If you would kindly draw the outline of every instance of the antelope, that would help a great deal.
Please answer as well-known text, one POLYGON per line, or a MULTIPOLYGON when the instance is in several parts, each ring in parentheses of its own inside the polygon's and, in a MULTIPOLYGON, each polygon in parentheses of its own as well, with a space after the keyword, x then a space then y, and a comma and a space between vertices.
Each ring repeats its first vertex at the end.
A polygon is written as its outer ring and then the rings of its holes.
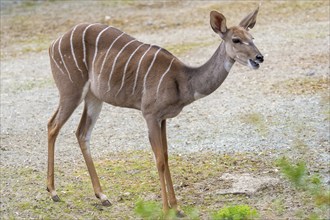
POLYGON ((238 26, 227 28, 225 16, 216 11, 210 11, 210 24, 212 29, 222 40, 212 57, 203 65, 199 67, 191 67, 186 65, 168 51, 155 45, 146 44, 113 27, 97 23, 89 24, 85 23, 77 25, 53 42, 49 48, 50 61, 53 77, 59 92, 59 106, 48 123, 48 155, 47 188, 54 202, 60 201, 55 189, 54 178, 54 154, 55 142, 61 128, 81 102, 84 101, 84 110, 76 134, 77 139, 89 172, 95 195, 104 206, 111 206, 110 202, 102 190, 90 151, 90 141, 92 130, 98 118, 103 102, 118 106, 140 110, 147 124, 149 139, 154 155, 159 176, 163 209, 165 213, 171 208, 179 214, 180 212, 174 190, 168 163, 168 151, 166 131, 166 119, 175 117, 182 111, 183 107, 214 92, 224 81, 235 61, 253 69, 258 69, 264 58, 253 42, 253 37, 248 31, 255 26, 259 7, 241 21, 238 26))

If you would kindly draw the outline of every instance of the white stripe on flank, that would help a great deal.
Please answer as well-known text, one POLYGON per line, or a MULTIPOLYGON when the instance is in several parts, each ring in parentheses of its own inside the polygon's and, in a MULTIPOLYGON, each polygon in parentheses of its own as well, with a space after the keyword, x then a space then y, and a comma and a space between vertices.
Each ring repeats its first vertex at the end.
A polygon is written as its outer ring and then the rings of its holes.
POLYGON ((117 96, 120 92, 123 87, 125 80, 127 70, 128 66, 128 65, 130 62, 130 61, 134 55, 139 49, 140 48, 144 45, 146 45, 142 43, 142 44, 138 46, 135 50, 130 56, 127 61, 124 68, 122 80, 121 86, 118 91, 116 95, 117 96))
POLYGON ((112 65, 112 68, 109 76, 108 83, 109 88, 107 92, 109 92, 111 89, 111 80, 113 73, 117 60, 120 55, 124 50, 127 46, 133 42, 137 41, 138 40, 134 39, 132 40, 127 43, 123 47, 118 53, 116 56, 112 65))
POLYGON ((56 61, 56 59, 54 57, 54 53, 55 45, 59 39, 59 37, 55 42, 53 42, 52 46, 52 50, 51 54, 52 52, 51 58, 52 56, 52 59, 56 65, 59 70, 60 70, 62 74, 65 74, 59 65, 56 61))
POLYGON ((134 84, 132 92, 132 96, 135 92, 136 85, 137 83, 138 75, 141 63, 144 57, 147 53, 152 47, 152 45, 149 46, 149 47, 141 57, 139 61, 138 66, 136 73, 134 84))
POLYGON ((154 63, 158 54, 162 48, 159 48, 154 55, 153 59, 150 65, 149 66, 149 67, 144 77, 143 88, 144 93, 146 90, 146 81, 150 71, 153 66, 154 63))
POLYGON ((83 61, 85 65, 86 69, 87 71, 88 69, 86 58, 86 52, 85 37, 86 33, 89 27, 90 27, 97 24, 91 24, 87 26, 83 32, 82 36, 83 52, 83 61))
POLYGON ((72 83, 73 83, 72 79, 71 78, 70 72, 69 72, 64 60, 61 50, 61 44, 63 36, 62 36, 59 41, 59 43, 58 48, 61 59, 62 62, 67 72, 69 78, 72 83))
POLYGON ((102 34, 103 33, 110 28, 111 28, 110 26, 105 28, 98 34, 98 35, 96 39, 95 45, 95 49, 92 65, 92 73, 94 73, 95 61, 97 55, 98 49, 98 43, 100 38, 102 34))
POLYGON ((169 66, 166 71, 165 71, 160 79, 159 83, 157 87, 157 94, 156 92, 157 97, 158 97, 160 86, 165 76, 169 71, 171 67, 173 62, 175 59, 174 57, 171 61, 170 65, 169 66))
POLYGON ((109 47, 106 53, 103 61, 101 67, 100 72, 98 78, 99 76, 99 80, 101 75, 101 74, 103 70, 104 65, 107 57, 111 49, 114 44, 119 38, 125 34, 126 33, 123 33, 119 35, 112 43, 109 47))
POLYGON ((75 64, 77 68, 81 73, 82 78, 83 77, 83 73, 79 66, 77 61, 76 58, 73 45, 73 35, 76 29, 80 24, 79 24, 75 26, 72 31, 70 37, 70 43, 71 51, 75 64))

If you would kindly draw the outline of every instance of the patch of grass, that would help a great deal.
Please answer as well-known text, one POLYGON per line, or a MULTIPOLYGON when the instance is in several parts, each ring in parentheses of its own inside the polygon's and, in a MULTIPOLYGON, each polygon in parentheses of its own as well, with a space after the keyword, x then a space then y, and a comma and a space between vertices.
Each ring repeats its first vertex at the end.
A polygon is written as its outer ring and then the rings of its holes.
POLYGON ((164 48, 168 50, 170 52, 176 55, 182 55, 188 52, 189 51, 199 48, 206 47, 211 45, 215 42, 185 42, 183 43, 177 44, 173 44, 165 45, 164 48))
POLYGON ((33 30, 38 28, 42 29, 42 27, 36 27, 36 22, 32 19, 42 19, 37 17, 37 15, 29 17, 25 15, 18 15, 12 17, 8 22, 12 28, 9 30, 5 30, 9 25, 7 24, 4 29, 1 33, 1 38, 2 42, 1 49, 6 52, 2 52, 2 57, 6 58, 9 57, 15 57, 24 54, 31 53, 37 53, 43 51, 47 51, 52 39, 55 37, 48 34, 49 31, 40 30, 39 32, 33 30))
POLYGON ((273 209, 276 213, 278 215, 283 215, 285 211, 285 208, 283 199, 277 199, 271 203, 273 204, 271 205, 273 209))
POLYGON ((138 201, 135 208, 135 213, 143 219, 150 220, 155 220, 155 219, 159 220, 168 219, 173 219, 177 218, 175 216, 174 210, 170 210, 168 214, 165 216, 162 210, 162 209, 161 205, 155 202, 149 201, 151 202, 138 201))
POLYGON ((51 38, 50 37, 43 34, 39 34, 39 35, 29 37, 29 38, 19 40, 17 43, 21 45, 21 49, 19 53, 26 53, 35 52, 35 53, 43 51, 47 51, 49 46, 50 46, 51 40, 51 38))
POLYGON ((6 90, 6 92, 10 91, 11 92, 17 93, 25 91, 29 91, 38 88, 38 89, 47 87, 53 85, 54 85, 53 79, 49 78, 45 79, 32 80, 21 82, 15 84, 11 87, 6 90))
POLYGON ((295 165, 290 163, 287 159, 283 157, 278 162, 278 166, 280 167, 282 172, 295 186, 300 187, 304 186, 306 182, 305 178, 306 172, 306 167, 305 163, 301 162, 299 162, 296 164, 295 165))
POLYGON ((258 217, 258 213, 257 210, 254 209, 247 205, 238 205, 234 206, 228 206, 221 209, 217 212, 213 214, 212 219, 215 220, 250 220, 255 219, 258 217))
POLYGON ((268 129, 265 118, 261 113, 255 112, 251 112, 253 113, 248 113, 241 116, 240 119, 242 122, 253 126, 256 128, 260 135, 264 136, 268 134, 268 129))
POLYGON ((323 110, 322 112, 325 116, 325 120, 330 121, 330 95, 329 93, 325 93, 321 95, 320 105, 321 105, 323 110))
POLYGON ((298 78, 290 79, 280 82, 277 83, 272 86, 271 91, 280 94, 285 94, 283 95, 290 94, 298 95, 309 94, 316 94, 316 93, 328 91, 328 90, 330 86, 330 81, 328 77, 300 77, 302 78, 298 78))
POLYGON ((309 176, 307 174, 308 172, 306 167, 306 163, 301 161, 297 163, 290 162, 287 158, 284 157, 277 161, 283 175, 296 187, 305 191, 309 193, 313 196, 316 205, 326 205, 330 208, 330 191, 325 189, 319 176, 315 175, 309 176))
POLYGON ((121 0, 119 1, 99 1, 98 3, 103 7, 113 7, 118 6, 129 5, 133 5, 137 4, 138 1, 134 0, 121 0))
POLYGON ((20 5, 20 7, 25 8, 35 7, 37 5, 37 1, 27 0, 23 1, 22 1, 20 5))
POLYGON ((277 12, 290 13, 302 11, 306 11, 319 7, 328 5, 330 4, 325 1, 289 1, 285 2, 281 2, 281 4, 277 4, 273 9, 277 12))
POLYGON ((23 54, 30 53, 36 53, 44 51, 47 51, 49 45, 47 44, 30 44, 32 45, 27 45, 22 47, 21 51, 19 53, 23 54))
MULTIPOLYGON (((113 204, 111 207, 103 207, 94 195, 89 175, 82 158, 78 163, 61 163, 57 160, 55 167, 55 179, 57 191, 62 202, 54 203, 45 189, 46 181, 46 169, 38 170, 28 167, 0 167, 1 177, 2 175, 0 188, 2 197, 1 213, 5 220, 11 217, 15 219, 73 219, 78 216, 82 219, 127 219, 146 218, 155 214, 154 218, 162 219, 160 189, 156 166, 151 151, 129 151, 114 153, 94 160, 103 190, 113 204)), ((270 160, 246 154, 222 155, 208 152, 186 155, 171 154, 169 159, 174 185, 180 206, 189 219, 210 219, 211 214, 228 204, 244 204, 258 208, 257 204, 259 200, 273 192, 265 191, 252 198, 248 198, 243 195, 217 195, 217 190, 225 185, 219 185, 219 177, 225 172, 233 173, 238 172, 246 172, 258 174, 267 170, 271 170, 273 165, 270 160)), ((294 199, 287 200, 287 195, 281 197, 280 190, 275 197, 283 200, 283 207, 296 204, 294 199)), ((293 216, 284 211, 275 213, 274 216, 280 218, 286 215, 293 216)), ((268 214, 259 209, 261 217, 267 219, 268 214)), ((302 206, 308 211, 310 204, 305 202, 302 206)), ((296 202, 306 198, 297 197, 296 202)), ((324 201, 323 197, 319 197, 320 201, 324 201)), ((316 177, 312 182, 318 182, 316 177)), ((322 214, 318 216, 327 216, 322 214)))
MULTIPOLYGON (((250 220, 254 219, 258 217, 258 213, 256 209, 254 209, 247 205, 238 205, 236 206, 227 206, 212 214, 211 215, 211 219, 216 220, 250 220)), ((164 214, 160 204, 153 202, 139 201, 136 205, 135 209, 135 213, 143 219, 150 220, 163 220, 165 219, 170 220, 179 219, 173 209, 168 212, 170 213, 164 214)), ((200 219, 198 215, 198 211, 194 208, 186 208, 185 217, 186 219, 195 220, 200 219)))

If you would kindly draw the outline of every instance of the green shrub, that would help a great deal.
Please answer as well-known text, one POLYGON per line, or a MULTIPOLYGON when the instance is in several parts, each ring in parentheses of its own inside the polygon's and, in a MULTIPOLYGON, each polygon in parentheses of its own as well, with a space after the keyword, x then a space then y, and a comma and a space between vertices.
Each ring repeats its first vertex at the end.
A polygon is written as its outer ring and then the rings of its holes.
POLYGON ((256 210, 247 205, 239 205, 235 206, 231 206, 225 207, 213 214, 212 219, 215 220, 247 220, 254 219, 258 217, 258 214, 256 210))
POLYGON ((283 157, 278 161, 278 165, 281 169, 281 171, 287 179, 288 178, 295 186, 300 187, 301 187, 305 185, 305 181, 306 167, 305 163, 301 162, 299 162, 295 165, 294 165, 288 161, 285 157, 283 157))
POLYGON ((284 157, 278 161, 278 166, 280 167, 281 171, 284 175, 287 178, 297 187, 301 189, 302 189, 308 193, 313 197, 315 202, 317 206, 325 205, 330 206, 330 191, 323 186, 321 180, 319 176, 315 175, 309 177, 307 174, 306 165, 304 162, 300 162, 296 164, 294 164, 290 162, 284 157))

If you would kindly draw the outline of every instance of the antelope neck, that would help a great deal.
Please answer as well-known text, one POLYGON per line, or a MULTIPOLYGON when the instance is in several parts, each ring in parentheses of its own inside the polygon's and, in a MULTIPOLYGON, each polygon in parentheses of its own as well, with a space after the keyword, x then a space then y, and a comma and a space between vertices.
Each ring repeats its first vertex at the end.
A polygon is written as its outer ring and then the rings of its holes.
POLYGON ((225 48, 225 44, 226 43, 222 42, 213 55, 205 64, 199 67, 194 68, 192 67, 188 67, 188 71, 191 75, 190 83, 194 96, 195 101, 200 98, 204 97, 210 94, 216 90, 223 82, 226 78, 232 66, 235 62, 235 60, 231 58, 226 54, 225 48))

